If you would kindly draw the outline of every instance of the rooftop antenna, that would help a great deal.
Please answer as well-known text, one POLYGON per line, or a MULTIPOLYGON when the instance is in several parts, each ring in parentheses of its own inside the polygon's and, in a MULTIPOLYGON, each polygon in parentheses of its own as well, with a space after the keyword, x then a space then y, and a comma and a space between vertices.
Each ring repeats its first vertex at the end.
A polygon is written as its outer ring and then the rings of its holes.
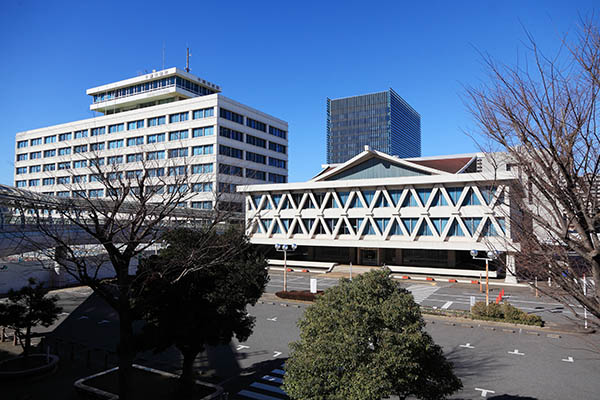
POLYGON ((190 69, 189 65, 190 51, 188 46, 187 51, 186 62, 186 66, 185 71, 189 73, 191 69, 190 69))

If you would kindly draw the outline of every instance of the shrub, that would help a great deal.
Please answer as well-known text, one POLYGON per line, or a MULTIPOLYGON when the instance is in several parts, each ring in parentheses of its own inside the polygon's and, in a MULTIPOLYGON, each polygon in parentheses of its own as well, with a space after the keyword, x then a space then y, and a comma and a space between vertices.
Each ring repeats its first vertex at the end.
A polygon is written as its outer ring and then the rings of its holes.
POLYGON ((513 306, 508 303, 504 303, 500 305, 495 303, 490 303, 487 307, 484 302, 477 302, 471 309, 472 316, 477 319, 494 320, 531 325, 543 326, 543 322, 542 318, 536 315, 527 314, 527 313, 513 306))
POLYGON ((275 293, 277 297, 285 299, 289 299, 307 301, 315 301, 317 295, 321 295, 324 291, 319 291, 315 294, 305 290, 305 291, 294 290, 292 291, 280 291, 275 293))

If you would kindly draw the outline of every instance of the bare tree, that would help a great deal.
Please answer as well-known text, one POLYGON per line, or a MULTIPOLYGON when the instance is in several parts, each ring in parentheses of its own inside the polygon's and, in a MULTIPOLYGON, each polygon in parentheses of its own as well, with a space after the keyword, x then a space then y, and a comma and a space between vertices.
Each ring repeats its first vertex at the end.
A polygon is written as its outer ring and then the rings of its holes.
MULTIPOLYGON (((100 157, 96 151, 88 151, 78 157, 85 162, 82 168, 65 171, 70 177, 65 185, 65 197, 53 196, 34 196, 18 201, 21 215, 25 215, 31 225, 27 228, 42 233, 44 240, 30 241, 32 245, 59 264, 61 269, 83 285, 87 285, 117 311, 119 318, 120 343, 118 349, 119 365, 119 394, 122 399, 130 398, 132 389, 130 375, 135 354, 132 324, 136 318, 131 302, 135 285, 133 279, 144 279, 140 275, 133 277, 132 262, 154 246, 159 245, 164 234, 174 228, 182 227, 218 230, 225 223, 241 219, 219 205, 220 198, 212 184, 212 175, 192 175, 190 162, 185 157, 159 162, 146 154, 128 165, 119 157, 100 157), (217 204, 209 209, 198 209, 185 206, 197 196, 198 187, 211 193, 211 204, 217 204)), ((174 281, 197 268, 207 268, 213 265, 190 263, 189 268, 181 270, 174 281)), ((213 250, 204 248, 203 243, 197 243, 196 253, 213 250)), ((21 240, 29 240, 25 234, 21 240)), ((215 266, 220 259, 214 259, 215 266)))
POLYGON ((528 35, 528 57, 522 65, 510 66, 496 62, 490 55, 482 55, 490 77, 489 82, 481 87, 467 87, 466 102, 481 131, 478 140, 485 145, 490 157, 499 160, 496 165, 514 173, 515 179, 510 191, 510 221, 513 239, 518 245, 516 252, 516 275, 529 280, 535 277, 552 280, 553 285, 540 287, 547 295, 567 305, 575 301, 600 319, 600 134, 598 130, 598 95, 600 91, 600 35, 597 26, 591 20, 584 21, 575 41, 566 36, 556 57, 548 58, 541 52, 532 36, 528 35), (586 288, 582 276, 588 277, 586 288))

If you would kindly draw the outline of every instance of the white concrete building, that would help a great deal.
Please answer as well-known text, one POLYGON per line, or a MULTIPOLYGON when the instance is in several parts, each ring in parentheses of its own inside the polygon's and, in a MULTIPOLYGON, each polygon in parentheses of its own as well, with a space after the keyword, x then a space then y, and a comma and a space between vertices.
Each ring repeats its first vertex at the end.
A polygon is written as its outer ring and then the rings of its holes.
POLYGON ((288 124, 284 121, 232 100, 220 94, 220 87, 179 69, 171 68, 89 89, 86 93, 94 98, 89 110, 104 114, 93 118, 16 133, 15 186, 58 196, 84 195, 91 197, 108 196, 90 165, 101 165, 103 173, 131 177, 148 172, 150 177, 158 177, 167 186, 171 177, 188 174, 194 193, 185 206, 199 208, 213 208, 216 193, 227 193, 229 205, 241 207, 243 197, 236 193, 235 187, 240 184, 273 182, 278 183, 287 182, 287 168, 288 124))
MULTIPOLYGON (((423 272, 442 275, 478 276, 485 264, 472 258, 468 251, 474 249, 482 251, 495 250, 504 258, 512 272, 515 258, 507 251, 517 248, 511 240, 509 192, 509 183, 515 177, 505 168, 494 169, 481 154, 401 159, 366 148, 362 153, 342 164, 328 165, 316 176, 307 182, 268 185, 250 185, 237 188, 246 195, 246 217, 252 243, 265 246, 267 253, 277 243, 297 244, 298 250, 287 257, 297 260, 394 266, 393 270, 399 272, 423 272)), ((493 264, 491 277, 504 275, 493 264)), ((270 252, 268 257, 277 258, 276 252, 270 252)), ((513 280, 514 276, 507 272, 506 279, 513 280)))

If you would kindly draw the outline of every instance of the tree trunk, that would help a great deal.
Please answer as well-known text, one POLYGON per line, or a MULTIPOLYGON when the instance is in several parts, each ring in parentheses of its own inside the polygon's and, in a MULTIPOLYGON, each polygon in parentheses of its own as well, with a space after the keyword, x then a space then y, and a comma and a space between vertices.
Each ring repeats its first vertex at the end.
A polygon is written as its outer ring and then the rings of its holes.
POLYGON ((132 365, 135 353, 133 349, 133 329, 132 327, 133 319, 129 296, 128 273, 128 266, 124 267, 121 266, 117 271, 119 290, 119 328, 120 338, 118 350, 118 378, 119 398, 122 400, 129 400, 132 396, 132 387, 131 383, 132 365))
POLYGON ((31 338, 31 326, 28 325, 26 328, 24 350, 23 354, 26 359, 28 357, 30 352, 31 338))
POLYGON ((184 395, 188 396, 192 394, 195 382, 195 376, 193 366, 195 359, 200 350, 193 349, 191 350, 182 351, 183 359, 182 372, 180 380, 182 386, 182 390, 184 395))

